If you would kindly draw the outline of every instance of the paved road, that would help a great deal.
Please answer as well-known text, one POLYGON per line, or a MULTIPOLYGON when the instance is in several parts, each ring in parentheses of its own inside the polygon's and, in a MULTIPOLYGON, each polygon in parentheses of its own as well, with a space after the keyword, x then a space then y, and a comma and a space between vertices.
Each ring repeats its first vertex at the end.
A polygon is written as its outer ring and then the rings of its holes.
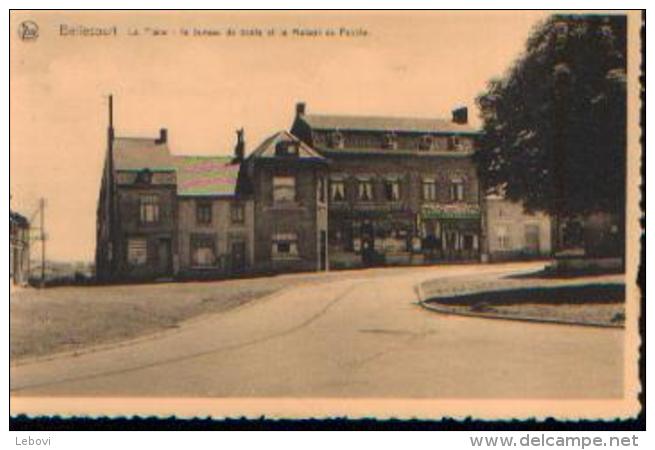
POLYGON ((325 284, 309 283, 227 312, 190 322, 169 333, 107 349, 11 367, 11 395, 118 396, 322 397, 505 398, 584 398, 619 397, 622 393, 623 330, 445 316, 418 307, 414 286, 422 280, 440 277, 446 284, 462 278, 491 278, 536 268, 535 264, 516 264, 370 270, 325 284))

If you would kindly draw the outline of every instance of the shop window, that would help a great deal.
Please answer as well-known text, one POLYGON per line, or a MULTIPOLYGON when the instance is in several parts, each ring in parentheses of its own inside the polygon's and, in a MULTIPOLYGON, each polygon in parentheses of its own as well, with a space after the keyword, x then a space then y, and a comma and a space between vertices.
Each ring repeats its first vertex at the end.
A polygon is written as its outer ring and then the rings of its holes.
POLYGON ((330 196, 332 201, 338 202, 345 201, 345 184, 343 180, 330 180, 330 196))
POLYGON ((295 182, 295 177, 289 176, 273 176, 273 198, 274 202, 278 203, 287 202, 291 202, 295 201, 296 197, 295 182))
POLYGON ((474 250, 474 236, 471 234, 465 234, 463 237, 463 249, 469 251, 474 250))
POLYGON ((371 179, 363 179, 358 181, 358 199, 361 201, 373 201, 373 185, 371 179))
POLYGON ((159 222, 159 215, 160 211, 159 204, 159 196, 152 194, 148 194, 140 196, 140 222, 144 224, 153 223, 159 222))
POLYGON ((135 266, 144 265, 147 263, 147 239, 129 239, 127 243, 127 256, 128 264, 135 266))
POLYGON ((278 233, 273 236, 272 249, 272 255, 274 259, 297 258, 299 254, 298 251, 298 241, 297 234, 293 233, 278 233))
POLYGON ((212 223, 212 202, 201 201, 196 203, 196 223, 199 225, 208 225, 212 223))
POLYGON ((423 179, 422 186, 423 200, 428 201, 436 201, 437 197, 436 185, 436 181, 433 179, 423 179))

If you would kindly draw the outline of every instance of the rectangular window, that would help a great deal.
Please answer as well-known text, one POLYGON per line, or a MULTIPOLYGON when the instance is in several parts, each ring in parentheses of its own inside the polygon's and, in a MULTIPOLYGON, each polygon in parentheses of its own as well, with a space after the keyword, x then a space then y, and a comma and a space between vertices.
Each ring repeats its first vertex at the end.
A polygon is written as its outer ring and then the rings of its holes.
POLYGON ((345 196, 345 184, 343 180, 331 180, 330 185, 330 192, 331 200, 337 202, 345 201, 346 197, 345 196))
POLYGON ((159 196, 151 194, 147 194, 140 197, 140 222, 145 224, 150 223, 155 223, 159 222, 159 196))
POLYGON ((510 247, 510 241, 508 233, 508 228, 505 226, 500 226, 496 228, 496 233, 498 241, 498 247, 502 250, 508 250, 510 247))
POLYGON ((216 265, 215 244, 213 237, 209 236, 191 236, 191 261, 193 267, 213 267, 216 265))
POLYGON ((278 233, 273 236, 272 243, 272 255, 274 259, 294 259, 298 257, 298 239, 296 233, 278 233))
POLYGON ((245 222, 245 209, 243 203, 233 203, 231 206, 231 219, 232 223, 240 224, 245 222))
POLYGON ((452 151, 461 149, 461 144, 460 140, 458 136, 450 136, 448 139, 448 149, 452 151))
POLYGON ((282 202, 293 202, 296 200, 295 181, 295 177, 291 176, 273 176, 273 199, 275 203, 282 202))
POLYGON ((358 181, 358 199, 361 201, 373 201, 373 185, 371 180, 366 179, 358 181))
POLYGON ((423 179, 422 186, 423 200, 428 201, 436 201, 437 198, 436 193, 436 183, 434 179, 423 179))
POLYGON ((197 224, 202 225, 208 225, 212 223, 212 203, 204 201, 202 202, 196 202, 196 220, 197 224))
POLYGON ((464 182, 461 180, 453 180, 450 185, 450 201, 464 201, 464 182))
POLYGON ((385 192, 385 196, 387 201, 396 201, 400 200, 400 184, 399 180, 395 179, 388 179, 390 180, 385 180, 384 184, 385 192))
POLYGON ((128 239, 127 246, 127 256, 128 264, 135 266, 144 265, 147 263, 147 239, 128 239))

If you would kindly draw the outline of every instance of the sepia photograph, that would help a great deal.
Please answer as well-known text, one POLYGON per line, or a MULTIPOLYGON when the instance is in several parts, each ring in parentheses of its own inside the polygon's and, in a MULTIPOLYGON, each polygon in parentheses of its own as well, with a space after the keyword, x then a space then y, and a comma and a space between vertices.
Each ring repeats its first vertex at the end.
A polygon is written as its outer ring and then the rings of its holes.
POLYGON ((11 417, 143 417, 279 419, 476 420, 635 420, 642 415, 641 342, 642 293, 638 280, 642 247, 642 137, 642 31, 646 17, 639 11, 470 10, 466 11, 244 11, 12 10, 9 15, 9 195, 9 392, 11 417))

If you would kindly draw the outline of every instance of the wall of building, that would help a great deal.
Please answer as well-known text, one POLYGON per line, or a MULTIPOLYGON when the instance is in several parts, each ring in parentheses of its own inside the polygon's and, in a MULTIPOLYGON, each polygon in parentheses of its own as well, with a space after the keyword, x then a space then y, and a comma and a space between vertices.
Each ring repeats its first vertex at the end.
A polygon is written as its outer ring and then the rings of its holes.
POLYGON ((183 277, 196 277, 222 275, 229 275, 242 270, 247 271, 253 266, 254 256, 253 238, 254 234, 254 203, 250 200, 237 200, 233 198, 201 197, 179 197, 178 202, 178 245, 179 265, 178 274, 183 277), (206 239, 213 241, 216 260, 216 264, 210 267, 195 264, 192 257, 193 247, 192 240, 196 238, 206 239), (245 267, 241 268, 235 267, 235 262, 232 257, 233 244, 242 241, 245 245, 245 267), (210 224, 198 223, 197 216, 197 203, 211 204, 212 219, 210 224), (242 205, 244 213, 244 219, 242 223, 237 223, 232 220, 232 205, 236 202, 242 205))
MULTIPOLYGON (((417 226, 424 207, 455 206, 479 211, 479 185, 475 166, 469 154, 436 156, 410 155, 356 155, 350 154, 339 157, 331 153, 330 178, 344 181, 346 201, 336 202, 330 199, 329 225, 331 238, 330 259, 334 268, 358 267, 366 264, 360 255, 362 251, 357 244, 350 246, 339 242, 338 235, 346 236, 363 223, 370 220, 374 228, 392 228, 391 234, 382 239, 374 239, 376 253, 384 254, 384 261, 377 262, 389 265, 422 264, 428 262, 433 257, 437 259, 478 259, 478 248, 466 254, 452 254, 427 252, 421 246, 424 229, 417 226), (373 184, 374 201, 359 201, 358 196, 358 181, 362 178, 370 178, 373 184), (400 198, 396 202, 386 199, 384 184, 388 178, 397 178, 400 183, 400 198), (455 179, 464 180, 464 199, 459 202, 453 202, 450 197, 450 182, 455 179), (428 178, 436 181, 436 196, 434 200, 425 200, 423 192, 423 180, 428 178)), ((466 221, 449 220, 446 226, 459 230, 459 225, 468 232, 479 233, 479 215, 466 221)))
POLYGON ((172 185, 150 185, 146 186, 132 185, 120 185, 117 189, 118 222, 120 223, 120 230, 116 230, 116 240, 117 244, 114 250, 114 255, 117 261, 117 270, 115 277, 122 279, 147 279, 161 277, 168 277, 174 274, 177 263, 176 249, 177 245, 177 206, 176 187, 172 185), (155 223, 142 223, 140 219, 140 204, 142 195, 156 195, 159 200, 159 220, 155 223), (147 243, 147 263, 140 266, 128 263, 128 243, 131 238, 138 239, 145 239, 147 243), (162 255, 161 245, 167 245, 170 249, 168 256, 162 255), (167 265, 165 259, 171 260, 167 265))
POLYGON ((487 242, 490 261, 547 257, 551 255, 551 221, 548 215, 541 213, 525 214, 522 204, 496 198, 489 198, 486 203, 486 212, 487 242))
POLYGON ((254 233, 255 239, 254 252, 255 270, 263 272, 306 271, 317 270, 318 266, 320 230, 325 228, 326 214, 319 215, 317 201, 317 181, 319 176, 325 176, 325 171, 318 167, 300 162, 286 161, 278 163, 255 161, 251 172, 255 201, 254 209, 255 221, 254 233), (291 202, 277 203, 273 200, 273 176, 294 176, 295 180, 296 200, 291 202), (277 256, 273 254, 274 236, 295 234, 297 238, 297 256, 289 257, 277 256))

